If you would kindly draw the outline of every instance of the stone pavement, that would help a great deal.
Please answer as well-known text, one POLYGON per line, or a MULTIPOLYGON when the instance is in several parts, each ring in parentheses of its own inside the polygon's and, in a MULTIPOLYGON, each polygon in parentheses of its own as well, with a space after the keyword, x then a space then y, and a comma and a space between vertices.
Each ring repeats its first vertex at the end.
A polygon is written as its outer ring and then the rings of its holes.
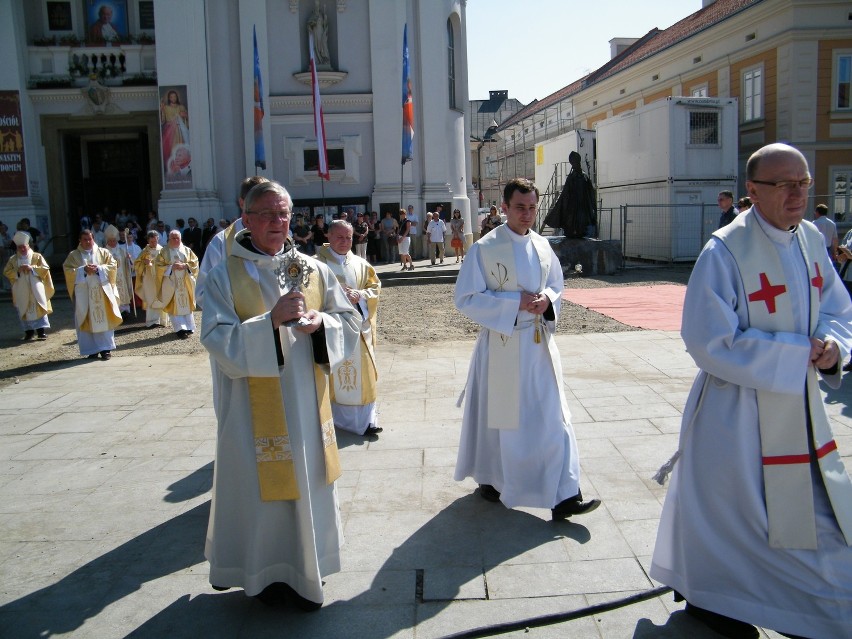
MULTIPOLYGON (((472 341, 416 347, 379 346, 381 423, 385 430, 376 442, 345 434, 339 437, 344 475, 338 483, 346 538, 342 553, 342 572, 327 577, 324 609, 308 615, 292 608, 270 609, 238 590, 216 593, 208 585, 203 549, 212 479, 215 432, 208 362, 205 356, 117 357, 108 362, 79 360, 0 390, 0 634, 4 637, 194 637, 417 638, 442 637, 482 626, 582 608, 655 588, 647 573, 665 490, 649 478, 675 449, 682 407, 695 370, 676 332, 642 331, 558 337, 569 401, 580 446, 584 495, 603 498, 602 508, 572 522, 550 523, 548 510, 509 510, 473 495, 474 483, 452 481, 462 411, 455 404, 466 377, 472 341)), ((609 612, 502 636, 603 638, 652 637, 715 637, 689 618, 666 595, 609 612)), ((841 451, 852 449, 851 382, 827 396, 841 451)))

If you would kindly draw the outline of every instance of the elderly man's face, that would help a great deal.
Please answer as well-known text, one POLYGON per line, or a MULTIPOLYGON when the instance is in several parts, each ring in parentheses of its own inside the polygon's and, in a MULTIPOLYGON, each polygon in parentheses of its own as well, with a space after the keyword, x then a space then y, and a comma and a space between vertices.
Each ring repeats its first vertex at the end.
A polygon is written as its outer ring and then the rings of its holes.
POLYGON ((291 214, 287 198, 274 192, 268 192, 254 200, 250 211, 246 211, 243 215, 243 221, 245 225, 251 232, 252 241, 257 248, 270 255, 278 253, 283 247, 288 236, 291 214))
POLYGON ((118 244, 117 238, 111 236, 105 240, 108 247, 113 248, 118 244))
POLYGON ((177 231, 170 231, 168 238, 168 244, 170 248, 179 248, 181 244, 181 234, 177 231))
POLYGON ((26 242, 19 245, 17 245, 17 252, 22 255, 26 255, 28 253, 29 247, 28 242, 27 244, 26 242))
POLYGON ((334 252, 340 255, 344 255, 349 252, 352 246, 353 233, 352 230, 341 225, 339 226, 334 226, 329 232, 328 237, 330 246, 334 252))
POLYGON ((799 182, 810 177, 807 163, 803 156, 793 148, 770 154, 761 160, 756 170, 755 181, 747 180, 746 184, 751 202, 756 204, 761 215, 769 224, 782 230, 787 230, 799 224, 802 220, 807 207, 809 187, 797 185, 790 188, 781 188, 768 184, 762 184, 757 182, 777 182, 782 181, 799 182))

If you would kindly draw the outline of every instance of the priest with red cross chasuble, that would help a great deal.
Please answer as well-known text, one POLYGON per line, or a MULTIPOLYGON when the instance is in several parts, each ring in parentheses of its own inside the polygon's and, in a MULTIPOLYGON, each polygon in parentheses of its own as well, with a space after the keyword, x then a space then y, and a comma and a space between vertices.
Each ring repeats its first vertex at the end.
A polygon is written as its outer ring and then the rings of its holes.
POLYGON ((650 575, 675 590, 677 600, 686 599, 686 612, 727 637, 758 637, 754 624, 796 637, 852 637, 852 485, 824 406, 820 383, 835 389, 841 385, 842 363, 852 344, 852 307, 849 296, 829 261, 818 229, 803 218, 812 182, 805 157, 793 147, 775 143, 759 149, 748 161, 746 185, 753 207, 713 234, 694 267, 685 298, 682 335, 688 351, 700 369, 685 406, 679 449, 658 532, 650 575))

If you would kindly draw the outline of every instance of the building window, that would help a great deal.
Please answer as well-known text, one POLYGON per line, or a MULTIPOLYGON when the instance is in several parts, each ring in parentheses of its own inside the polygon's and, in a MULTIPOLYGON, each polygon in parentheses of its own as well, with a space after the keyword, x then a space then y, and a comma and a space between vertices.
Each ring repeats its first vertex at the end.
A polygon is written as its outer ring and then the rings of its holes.
POLYGON ((761 119, 763 115, 762 103, 763 99, 762 72, 762 67, 756 67, 744 71, 742 76, 743 88, 742 94, 743 98, 742 102, 743 106, 743 122, 761 119))
MULTIPOLYGON (((346 169, 345 162, 344 149, 340 148, 327 148, 327 164, 329 171, 343 171, 346 169)), ((303 170, 306 172, 314 172, 318 170, 319 164, 319 153, 317 149, 305 149, 303 153, 303 170)))
POLYGON ((706 83, 692 88, 690 93, 691 97, 697 97, 701 98, 708 97, 708 86, 706 83))
POLYGON ((451 19, 447 19, 448 64, 448 79, 449 107, 453 109, 457 107, 456 92, 456 73, 455 50, 455 38, 453 25, 451 19))
POLYGON ((719 132, 720 124, 720 113, 717 111, 689 111, 689 146, 702 145, 718 145, 720 138, 719 132))
POLYGON ((833 211, 835 220, 850 220, 852 211, 852 167, 834 167, 831 172, 832 176, 833 204, 830 208, 833 211))
POLYGON ((844 53, 835 53, 834 74, 836 78, 834 84, 834 110, 845 110, 852 109, 852 53, 844 53))

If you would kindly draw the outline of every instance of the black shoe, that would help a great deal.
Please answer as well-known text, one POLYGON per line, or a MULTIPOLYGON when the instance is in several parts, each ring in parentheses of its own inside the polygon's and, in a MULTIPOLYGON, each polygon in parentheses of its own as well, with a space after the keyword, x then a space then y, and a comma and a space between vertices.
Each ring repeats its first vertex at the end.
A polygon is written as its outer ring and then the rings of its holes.
POLYGON ((291 601, 296 607, 305 612, 312 612, 318 610, 322 607, 322 603, 315 602, 305 598, 300 595, 290 586, 286 584, 283 584, 285 589, 287 599, 291 601))
POLYGON ((93 353, 95 354, 88 355, 87 358, 90 359, 97 359, 99 355, 98 353, 93 353))
POLYGON ((751 625, 693 605, 687 601, 685 610, 687 614, 700 621, 719 634, 730 639, 758 639, 759 633, 757 629, 751 625))
POLYGON ((553 521, 563 520, 575 515, 581 515, 591 512, 599 507, 602 502, 598 499, 593 499, 586 501, 582 501, 582 493, 578 492, 576 496, 562 501, 552 509, 552 517, 553 521))
POLYGON ((211 587, 215 590, 221 592, 229 590, 232 587, 224 586, 211 585, 211 587))
POLYGON ((43 341, 47 339, 47 337, 45 333, 45 329, 41 328, 37 330, 37 339, 41 341, 43 341))
POLYGON ((373 426, 371 423, 367 428, 363 434, 365 436, 376 436, 380 433, 383 432, 383 428, 373 426))
POLYGON ((501 493, 495 489, 492 485, 484 484, 479 484, 479 493, 481 497, 487 501, 496 503, 500 501, 501 493))
POLYGON ((35 331, 33 330, 26 330, 23 339, 23 341, 30 341, 34 339, 35 335, 35 331))
POLYGON ((105 350, 100 352, 100 356, 102 360, 109 360, 111 357, 111 353, 109 350, 105 350))
POLYGON ((283 606, 286 600, 288 585, 282 582, 274 582, 263 589, 259 594, 255 595, 255 598, 259 600, 267 606, 274 607, 283 606))

